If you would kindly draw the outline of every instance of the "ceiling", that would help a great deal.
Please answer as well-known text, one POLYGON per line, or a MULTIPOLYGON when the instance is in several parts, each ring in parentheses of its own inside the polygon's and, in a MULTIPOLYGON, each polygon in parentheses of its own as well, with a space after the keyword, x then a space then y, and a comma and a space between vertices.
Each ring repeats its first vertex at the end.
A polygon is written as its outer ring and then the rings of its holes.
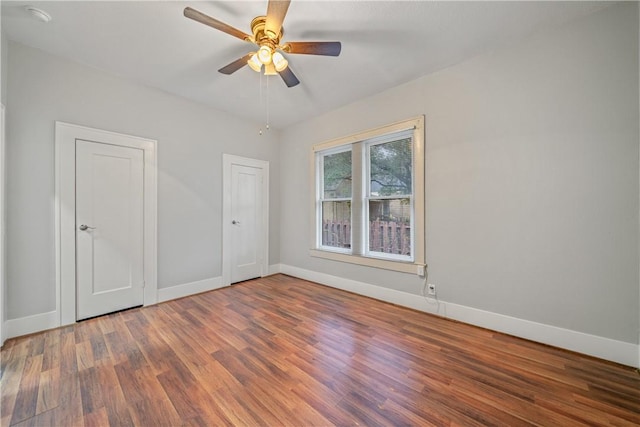
POLYGON ((266 100, 271 127, 282 128, 441 69, 484 52, 515 43, 528 36, 599 10, 612 4, 608 2, 536 2, 326 1, 293 0, 284 23, 284 41, 342 41, 342 53, 338 58, 304 55, 288 55, 290 65, 302 84, 288 89, 279 77, 262 78, 247 66, 230 76, 217 73, 218 69, 252 50, 253 45, 184 17, 183 10, 187 5, 249 34, 252 17, 266 14, 267 1, 124 1, 120 2, 78 1, 2 1, 1 3, 2 30, 10 39, 108 72, 124 78, 211 106, 248 119, 263 122, 267 119, 266 100), (50 23, 38 22, 25 11, 25 5, 37 6, 54 17, 50 23))

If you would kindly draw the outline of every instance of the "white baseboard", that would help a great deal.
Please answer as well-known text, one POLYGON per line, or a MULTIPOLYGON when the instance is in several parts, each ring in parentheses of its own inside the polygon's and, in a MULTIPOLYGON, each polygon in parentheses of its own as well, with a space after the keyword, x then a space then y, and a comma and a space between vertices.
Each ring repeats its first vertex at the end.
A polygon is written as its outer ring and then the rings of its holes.
POLYGON ((272 264, 274 265, 269 265, 267 275, 272 275, 277 274, 281 272, 281 264, 272 264))
MULTIPOLYGON (((300 268, 282 264, 269 265, 269 274, 281 273, 374 298, 414 309, 520 337, 635 367, 640 367, 640 345, 615 340, 508 316, 451 303, 427 299, 421 296, 300 268)), ((57 310, 5 321, 3 328, 4 339, 20 336, 58 327, 60 320, 57 310)), ((158 303, 224 287, 221 276, 171 287, 158 289, 158 303)))
MULTIPOLYGON (((222 276, 219 277, 211 278, 189 283, 158 289, 158 303, 199 293, 224 287, 222 276)), ((268 267, 267 275, 279 274, 281 269, 281 264, 273 264, 268 267)))
POLYGON ((158 289, 158 303, 175 299, 203 292, 220 288, 224 286, 223 283, 222 277, 211 278, 202 280, 179 285, 158 289))
POLYGON ((4 331, 5 339, 16 337, 54 328, 60 326, 60 317, 58 312, 54 310, 49 312, 14 319, 6 320, 4 324, 4 331))
MULTIPOLYGON (((4 336, 4 340, 45 330, 55 328, 60 326, 60 317, 57 311, 50 311, 52 312, 43 313, 5 321, 2 330, 4 336)), ((212 278, 171 287, 158 289, 158 302, 166 301, 182 297, 223 287, 221 277, 212 278)))
POLYGON ((615 340, 566 329, 460 305, 426 298, 422 296, 395 290, 287 265, 281 263, 280 268, 281 273, 374 298, 451 319, 546 344, 634 367, 640 367, 640 345, 615 340))

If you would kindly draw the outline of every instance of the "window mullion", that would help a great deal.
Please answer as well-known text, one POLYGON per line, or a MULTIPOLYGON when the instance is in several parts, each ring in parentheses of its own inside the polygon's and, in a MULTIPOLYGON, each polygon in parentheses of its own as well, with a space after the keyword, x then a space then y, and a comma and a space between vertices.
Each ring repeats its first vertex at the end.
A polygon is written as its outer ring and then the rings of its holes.
POLYGON ((352 145, 352 216, 351 220, 352 224, 352 253, 356 255, 364 255, 364 233, 366 229, 364 215, 364 204, 363 200, 364 194, 364 167, 363 162, 364 156, 362 143, 356 143, 352 145))

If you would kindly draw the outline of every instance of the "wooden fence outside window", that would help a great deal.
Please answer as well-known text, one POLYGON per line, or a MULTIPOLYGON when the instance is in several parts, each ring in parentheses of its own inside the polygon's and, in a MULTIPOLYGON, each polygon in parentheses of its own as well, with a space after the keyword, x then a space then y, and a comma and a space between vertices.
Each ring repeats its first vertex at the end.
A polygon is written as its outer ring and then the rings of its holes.
MULTIPOLYGON (((375 220, 369 222, 369 233, 370 251, 407 256, 411 254, 411 228, 409 223, 405 222, 375 220)), ((342 221, 324 220, 322 231, 322 245, 327 246, 341 248, 351 248, 351 225, 350 221, 342 221)))

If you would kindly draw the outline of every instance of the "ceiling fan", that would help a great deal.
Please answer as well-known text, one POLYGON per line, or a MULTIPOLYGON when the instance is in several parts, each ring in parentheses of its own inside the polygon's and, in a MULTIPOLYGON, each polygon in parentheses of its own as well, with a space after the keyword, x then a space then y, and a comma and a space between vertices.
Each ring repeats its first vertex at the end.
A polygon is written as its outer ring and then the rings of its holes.
POLYGON ((229 75, 248 65, 256 72, 261 72, 264 66, 264 75, 270 75, 279 74, 288 87, 293 87, 300 83, 298 79, 288 66, 288 61, 281 52, 288 54, 302 54, 332 56, 339 56, 341 49, 341 42, 291 42, 281 43, 281 39, 284 33, 282 25, 291 0, 269 0, 266 16, 256 16, 251 23, 251 36, 227 24, 189 7, 184 8, 184 16, 209 26, 245 41, 258 45, 257 51, 249 53, 218 70, 221 73, 229 75))

